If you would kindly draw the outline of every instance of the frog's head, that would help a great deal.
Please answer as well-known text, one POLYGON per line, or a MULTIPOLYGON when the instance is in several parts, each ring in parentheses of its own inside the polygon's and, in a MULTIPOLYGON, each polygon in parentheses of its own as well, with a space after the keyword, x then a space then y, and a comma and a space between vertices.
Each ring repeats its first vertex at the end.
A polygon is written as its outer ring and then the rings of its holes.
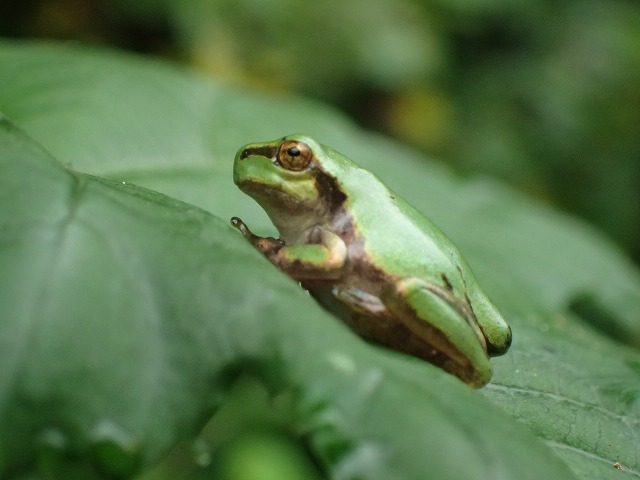
POLYGON ((327 173, 325 168, 328 157, 324 147, 308 136, 302 135, 291 135, 275 141, 245 145, 239 150, 235 157, 233 173, 234 182, 241 190, 252 197, 262 206, 284 238, 302 230, 328 217, 335 208, 336 201, 341 201, 339 190, 332 182, 332 176, 327 173))

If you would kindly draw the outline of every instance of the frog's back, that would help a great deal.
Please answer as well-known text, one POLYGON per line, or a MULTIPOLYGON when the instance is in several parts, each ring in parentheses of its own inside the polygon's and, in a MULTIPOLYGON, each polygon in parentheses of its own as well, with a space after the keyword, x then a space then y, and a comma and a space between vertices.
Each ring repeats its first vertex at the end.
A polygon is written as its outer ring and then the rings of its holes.
POLYGON ((388 273, 400 276, 414 276, 441 281, 442 273, 455 283, 455 279, 460 273, 459 268, 465 269, 464 263, 457 249, 439 228, 407 202, 389 189, 372 173, 345 159, 332 167, 336 170, 329 173, 335 178, 339 188, 349 193, 345 206, 354 218, 356 226, 356 238, 362 239, 364 248, 372 264, 380 266, 388 273))

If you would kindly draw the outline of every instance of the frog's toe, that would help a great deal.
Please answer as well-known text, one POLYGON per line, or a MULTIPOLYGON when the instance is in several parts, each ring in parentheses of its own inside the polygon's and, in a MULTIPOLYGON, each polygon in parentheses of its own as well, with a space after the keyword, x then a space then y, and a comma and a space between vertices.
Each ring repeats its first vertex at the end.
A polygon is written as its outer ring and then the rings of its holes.
POLYGON ((505 332, 503 336, 499 342, 494 343, 488 342, 487 344, 488 352, 490 356, 500 356, 505 354, 509 349, 511 345, 512 341, 512 332, 511 327, 507 324, 505 332))

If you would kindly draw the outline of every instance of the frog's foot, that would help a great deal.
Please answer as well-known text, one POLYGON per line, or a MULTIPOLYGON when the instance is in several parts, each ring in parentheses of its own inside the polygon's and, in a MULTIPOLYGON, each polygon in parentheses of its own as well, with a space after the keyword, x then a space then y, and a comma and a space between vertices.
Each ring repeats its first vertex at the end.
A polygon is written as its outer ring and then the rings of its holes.
POLYGON ((238 229, 247 240, 257 249, 265 255, 268 256, 276 252, 285 245, 281 239, 276 239, 272 237, 262 237, 255 235, 241 219, 237 217, 232 217, 230 221, 232 226, 238 229))
POLYGON ((455 375, 468 384, 479 387, 487 383, 493 374, 488 358, 485 341, 474 318, 470 318, 464 303, 455 298, 446 287, 415 277, 407 277, 390 284, 382 294, 382 300, 389 315, 393 316, 391 322, 404 328, 397 327, 398 338, 383 342, 394 348, 424 359, 455 375))
POLYGON ((487 350, 490 357, 504 355, 508 350, 512 341, 512 333, 510 327, 503 318, 500 313, 483 292, 476 289, 468 292, 468 300, 477 319, 488 319, 483 322, 479 322, 482 333, 486 341, 487 350))
POLYGON ((237 229, 242 233, 244 237, 250 240, 251 238, 256 236, 250 231, 250 230, 246 224, 238 217, 231 217, 230 221, 231 225, 237 229))

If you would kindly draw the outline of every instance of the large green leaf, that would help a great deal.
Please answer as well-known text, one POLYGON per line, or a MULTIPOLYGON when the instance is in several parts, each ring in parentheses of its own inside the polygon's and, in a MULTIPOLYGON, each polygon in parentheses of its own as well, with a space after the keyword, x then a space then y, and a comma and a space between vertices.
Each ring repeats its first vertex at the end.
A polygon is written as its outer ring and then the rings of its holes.
POLYGON ((544 448, 474 392, 434 368, 370 348, 315 306, 294 283, 265 263, 229 226, 203 211, 141 188, 66 170, 4 120, 0 125, 2 205, 2 296, 0 413, 3 427, 0 437, 4 471, 12 474, 36 460, 47 476, 88 478, 95 468, 107 475, 127 475, 152 462, 175 440, 196 432, 202 417, 224 401, 229 384, 241 373, 257 375, 273 392, 292 391, 291 426, 306 437, 310 449, 334 478, 419 478, 427 471, 437 478, 461 478, 480 473, 483 477, 512 478, 525 462, 540 462, 529 478, 561 478, 568 473, 544 448))
POLYGON ((0 335, 3 374, 0 386, 0 421, 13 423, 0 433, 5 468, 16 468, 38 458, 48 466, 56 451, 125 470, 132 464, 154 462, 169 445, 197 430, 204 415, 226 398, 226 371, 254 371, 272 391, 294 388, 296 395, 290 425, 305 433, 322 464, 338 478, 350 467, 368 478, 476 478, 569 478, 568 473, 514 422, 487 405, 483 398, 431 367, 366 346, 321 311, 223 224, 229 216, 238 215, 264 233, 270 230, 266 217, 232 186, 230 171, 234 150, 245 142, 269 139, 291 132, 308 132, 372 169, 436 221, 462 249, 481 281, 514 326, 514 344, 508 356, 495 360, 496 378, 483 393, 542 438, 583 478, 606 477, 618 460, 629 476, 638 474, 638 353, 601 334, 613 332, 639 344, 640 276, 602 236, 580 223, 529 202, 486 178, 460 179, 400 146, 357 130, 334 112, 304 100, 261 96, 208 83, 163 65, 119 55, 53 46, 4 44, 0 50, 0 109, 73 170, 109 178, 112 182, 64 170, 4 122, 0 195, 2 316, 0 335), (130 185, 132 181, 220 215, 223 223, 194 208, 130 185), (575 312, 598 324, 600 331, 591 330, 575 312))

